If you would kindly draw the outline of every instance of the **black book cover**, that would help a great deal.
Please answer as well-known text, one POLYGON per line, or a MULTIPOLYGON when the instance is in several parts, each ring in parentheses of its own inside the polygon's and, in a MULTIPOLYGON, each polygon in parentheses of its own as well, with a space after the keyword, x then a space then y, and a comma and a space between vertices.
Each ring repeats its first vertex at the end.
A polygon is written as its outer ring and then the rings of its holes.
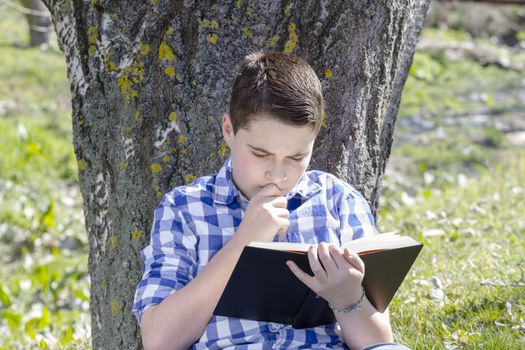
MULTIPOLYGON (((292 259, 305 273, 312 274, 306 254, 298 252, 281 251, 247 246, 244 249, 215 309, 214 314, 224 316, 262 321, 290 324, 295 328, 307 328, 335 322, 335 316, 324 299, 318 296, 292 274, 285 262, 292 259)), ((419 245, 374 252, 359 255, 365 264, 365 275, 363 282, 369 301, 382 313, 388 306, 422 248, 420 243, 419 245)))

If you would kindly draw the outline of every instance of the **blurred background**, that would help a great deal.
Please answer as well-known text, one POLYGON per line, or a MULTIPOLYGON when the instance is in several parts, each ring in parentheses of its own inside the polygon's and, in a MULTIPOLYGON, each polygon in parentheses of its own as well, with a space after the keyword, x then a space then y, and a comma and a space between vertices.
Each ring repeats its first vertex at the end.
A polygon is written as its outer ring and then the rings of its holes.
MULTIPOLYGON (((423 241, 425 248, 390 308, 396 339, 413 348, 457 349, 462 348, 525 349, 525 65, 525 5, 517 1, 466 2, 433 0, 404 91, 395 131, 393 148, 383 185, 382 203, 378 221, 379 231, 397 230, 423 241)), ((87 268, 88 242, 83 223, 82 202, 77 183, 77 166, 72 145, 70 96, 63 54, 58 47, 46 9, 37 1, 0 0, 0 349, 90 349, 89 280, 87 268)))

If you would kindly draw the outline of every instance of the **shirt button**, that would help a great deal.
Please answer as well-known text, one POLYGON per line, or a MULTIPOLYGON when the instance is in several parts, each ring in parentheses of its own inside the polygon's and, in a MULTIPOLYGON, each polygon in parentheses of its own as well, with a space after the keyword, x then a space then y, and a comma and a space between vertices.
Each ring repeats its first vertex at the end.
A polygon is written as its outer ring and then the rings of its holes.
POLYGON ((278 331, 282 328, 281 327, 279 324, 275 323, 269 323, 269 328, 270 332, 275 332, 273 333, 280 332, 278 331))

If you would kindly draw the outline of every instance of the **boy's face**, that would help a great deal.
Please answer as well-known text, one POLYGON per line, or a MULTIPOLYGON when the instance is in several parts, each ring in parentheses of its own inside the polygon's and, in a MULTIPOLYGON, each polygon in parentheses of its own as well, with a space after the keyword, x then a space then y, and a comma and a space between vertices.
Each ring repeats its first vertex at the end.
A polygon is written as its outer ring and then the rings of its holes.
POLYGON ((237 187, 246 198, 250 199, 264 187, 270 184, 275 184, 280 190, 282 196, 291 190, 308 167, 311 157, 316 134, 312 126, 292 126, 279 121, 274 117, 262 115, 254 119, 246 127, 239 129, 235 135, 229 115, 225 114, 223 118, 222 129, 224 138, 231 151, 233 179, 237 187))

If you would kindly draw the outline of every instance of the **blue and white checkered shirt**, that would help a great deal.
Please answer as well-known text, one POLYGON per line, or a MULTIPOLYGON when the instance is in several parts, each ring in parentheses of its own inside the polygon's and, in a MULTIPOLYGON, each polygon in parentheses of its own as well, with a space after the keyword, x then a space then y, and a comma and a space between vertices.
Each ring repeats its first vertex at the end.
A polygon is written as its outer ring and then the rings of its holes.
MULTIPOLYGON (((231 175, 231 160, 227 160, 225 164, 216 175, 203 177, 188 185, 178 187, 165 194, 155 212, 150 244, 142 250, 141 255, 144 263, 143 276, 137 287, 133 309, 134 314, 139 321, 145 309, 160 302, 173 293, 182 288, 198 275, 213 257, 233 236, 242 219, 248 203, 234 185, 231 175)), ((373 216, 365 199, 351 186, 326 173, 318 171, 307 171, 299 180, 291 192, 287 194, 290 225, 286 237, 286 241, 313 244, 325 242, 339 245, 347 241, 376 233, 373 216)), ((201 338, 194 344, 193 349, 268 349, 322 348, 347 349, 339 336, 335 324, 305 329, 295 329, 288 325, 217 316, 213 316, 201 338)))

